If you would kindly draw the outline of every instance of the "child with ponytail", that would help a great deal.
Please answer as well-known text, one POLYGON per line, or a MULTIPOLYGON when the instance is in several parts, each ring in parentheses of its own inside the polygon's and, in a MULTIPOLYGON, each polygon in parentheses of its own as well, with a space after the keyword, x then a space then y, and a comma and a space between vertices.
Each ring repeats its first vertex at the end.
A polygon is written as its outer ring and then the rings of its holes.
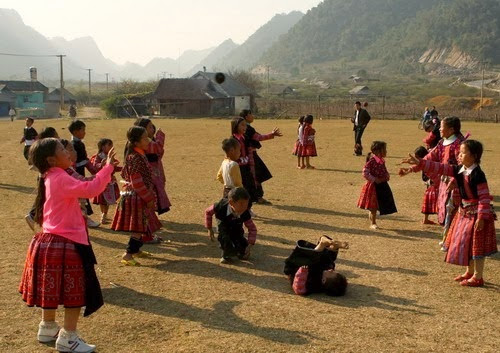
POLYGON ((81 308, 85 306, 84 317, 98 310, 103 303, 100 286, 94 268, 96 261, 88 236, 85 219, 82 215, 78 199, 94 197, 104 190, 110 179, 115 163, 114 150, 110 151, 107 158, 107 164, 95 177, 93 181, 80 181, 70 176, 66 171, 73 164, 70 155, 58 139, 47 138, 36 142, 30 147, 29 160, 40 172, 38 191, 35 203, 35 220, 43 229, 33 237, 28 250, 19 291, 28 306, 37 306, 42 308, 42 320, 39 325, 38 340, 45 343, 55 341, 56 349, 62 352, 93 352, 96 347, 86 343, 80 338, 76 331, 81 308), (64 324, 62 330, 56 322, 56 310, 59 305, 65 306, 64 324))

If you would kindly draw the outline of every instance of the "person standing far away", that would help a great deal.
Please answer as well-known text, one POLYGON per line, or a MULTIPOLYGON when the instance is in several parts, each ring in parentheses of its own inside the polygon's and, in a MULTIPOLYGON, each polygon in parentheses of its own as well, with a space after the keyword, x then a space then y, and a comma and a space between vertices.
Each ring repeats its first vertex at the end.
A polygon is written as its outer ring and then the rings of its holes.
POLYGON ((362 156, 362 143, 361 139, 365 129, 371 118, 369 114, 366 110, 361 107, 361 103, 357 100, 355 103, 355 112, 353 118, 350 120, 353 124, 354 137, 355 141, 354 150, 354 155, 358 156, 362 156))
POLYGON ((16 116, 16 112, 14 108, 10 107, 9 112, 9 116, 12 123, 13 121, 16 116))

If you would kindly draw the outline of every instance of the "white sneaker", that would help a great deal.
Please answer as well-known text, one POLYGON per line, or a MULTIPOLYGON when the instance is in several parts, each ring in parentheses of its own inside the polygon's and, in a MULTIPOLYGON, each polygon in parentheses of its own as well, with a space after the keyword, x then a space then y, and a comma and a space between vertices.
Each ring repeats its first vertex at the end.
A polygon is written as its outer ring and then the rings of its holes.
POLYGON ((96 222, 90 218, 87 218, 87 226, 90 228, 95 228, 99 227, 100 223, 96 222))
POLYGON ((54 321, 50 322, 46 322, 42 321, 39 325, 39 328, 37 336, 38 341, 42 343, 46 343, 54 341, 57 339, 60 329, 61 329, 59 325, 54 321))
POLYGON ((57 337, 55 348, 60 352, 83 353, 91 353, 96 349, 96 345, 90 345, 86 343, 80 338, 76 332, 68 332, 63 329, 60 332, 58 339, 57 337))
POLYGON ((378 225, 374 224, 373 224, 369 226, 371 227, 370 228, 375 230, 379 229, 378 225))

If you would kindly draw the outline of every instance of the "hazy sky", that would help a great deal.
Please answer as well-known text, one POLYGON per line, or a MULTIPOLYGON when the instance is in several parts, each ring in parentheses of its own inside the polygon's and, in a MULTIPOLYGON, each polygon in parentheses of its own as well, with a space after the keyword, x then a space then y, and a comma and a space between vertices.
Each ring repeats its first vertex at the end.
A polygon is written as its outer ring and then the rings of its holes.
POLYGON ((60 36, 69 39, 85 36, 90 36, 94 38, 105 57, 121 64, 128 61, 144 64, 155 57, 166 57, 177 58, 185 49, 203 49, 218 45, 226 39, 231 38, 239 45, 276 14, 298 10, 304 12, 319 4, 322 0, 251 0, 247 1, 235 0, 129 0, 85 0, 81 1, 67 0, 0 0, 0 8, 13 8, 20 14, 25 24, 32 27, 46 37, 60 36))

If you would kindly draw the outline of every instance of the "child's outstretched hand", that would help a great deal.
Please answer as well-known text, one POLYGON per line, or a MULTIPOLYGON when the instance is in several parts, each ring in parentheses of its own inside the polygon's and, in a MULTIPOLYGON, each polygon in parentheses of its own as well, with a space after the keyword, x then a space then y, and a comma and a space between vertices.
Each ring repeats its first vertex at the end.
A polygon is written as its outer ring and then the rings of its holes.
POLYGON ((106 163, 111 165, 116 166, 119 164, 119 163, 120 162, 115 159, 116 153, 114 149, 114 147, 112 147, 109 151, 107 156, 106 163))
POLYGON ((402 164, 403 163, 414 165, 418 165, 420 163, 420 159, 414 155, 413 155, 410 153, 409 153, 407 158, 405 158, 402 160, 402 164))
POLYGON ((273 135, 279 137, 283 136, 283 135, 280 130, 279 128, 275 127, 272 132, 273 135))
POLYGON ((215 240, 214 232, 212 228, 208 229, 208 234, 211 241, 214 242, 215 240))

